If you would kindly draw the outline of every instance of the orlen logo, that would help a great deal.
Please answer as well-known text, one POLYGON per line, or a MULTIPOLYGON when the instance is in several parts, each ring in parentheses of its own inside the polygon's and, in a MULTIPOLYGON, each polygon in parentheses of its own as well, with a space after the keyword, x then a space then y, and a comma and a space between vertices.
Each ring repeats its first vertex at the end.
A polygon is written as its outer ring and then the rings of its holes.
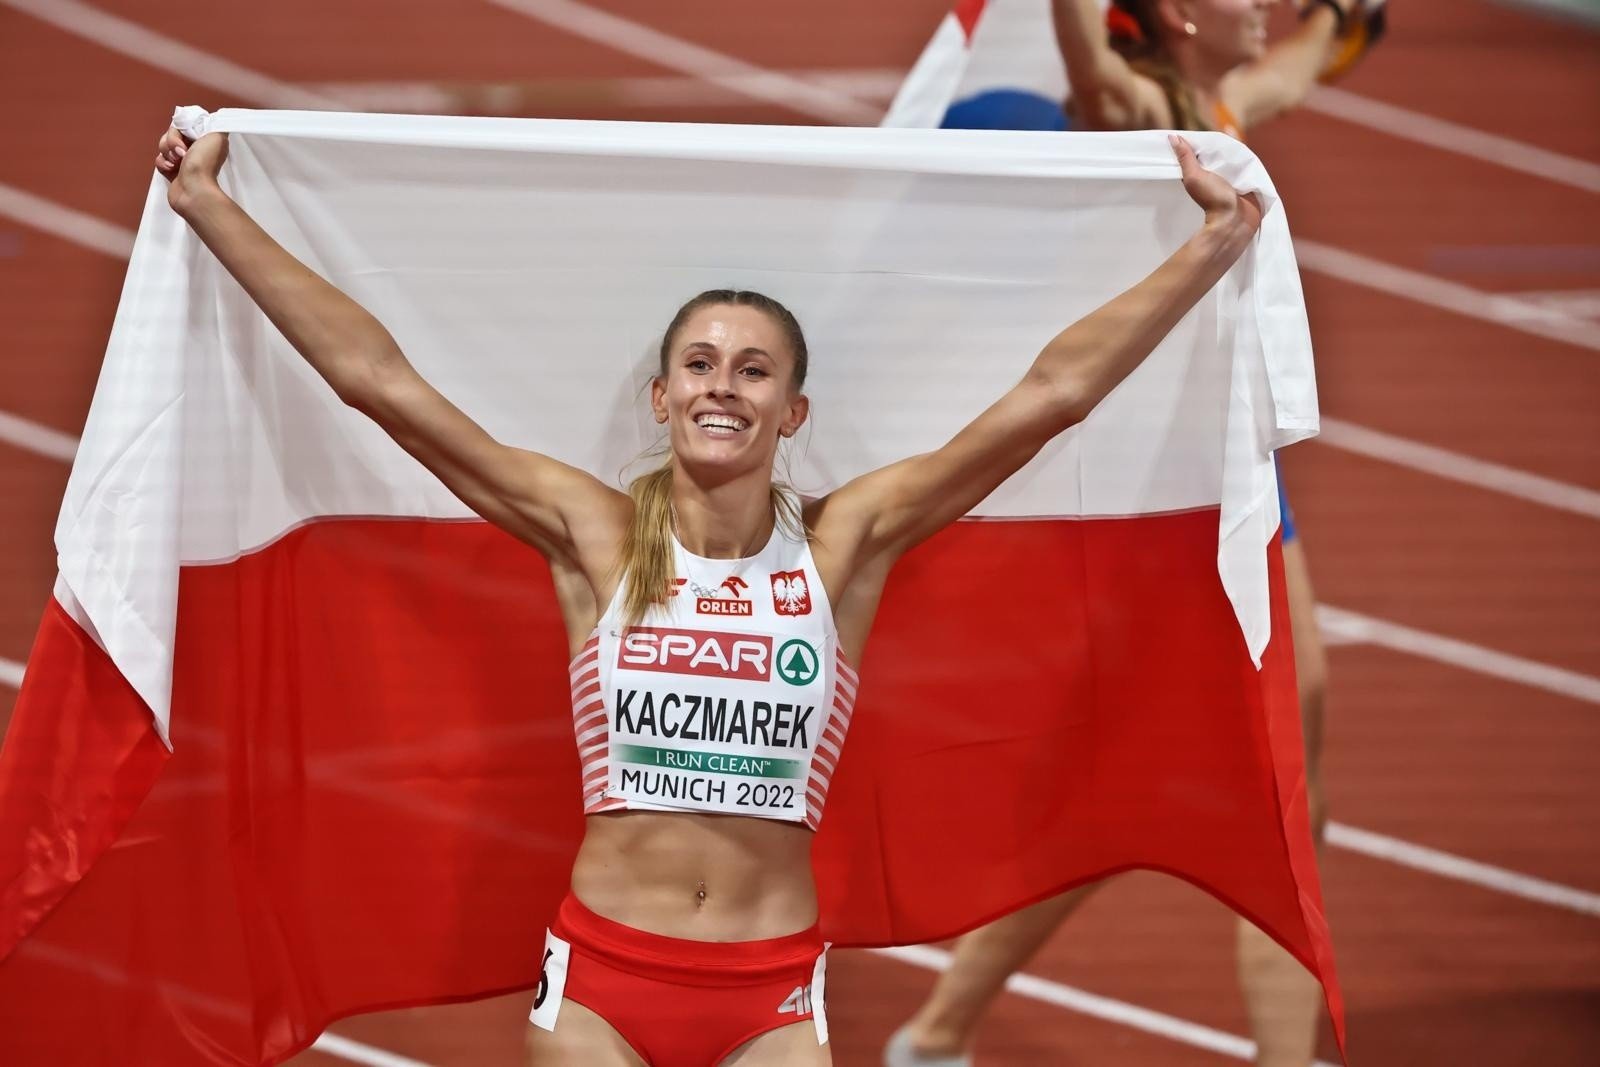
POLYGON ((699 676, 759 681, 770 680, 772 642, 769 636, 642 627, 626 630, 619 645, 617 666, 621 668, 699 676))
POLYGON ((750 601, 741 599, 744 591, 749 585, 737 576, 730 576, 720 585, 719 590, 726 590, 730 595, 729 599, 722 597, 719 591, 715 596, 699 596, 696 602, 696 610, 697 614, 736 616, 748 616, 752 614, 753 605, 750 601))

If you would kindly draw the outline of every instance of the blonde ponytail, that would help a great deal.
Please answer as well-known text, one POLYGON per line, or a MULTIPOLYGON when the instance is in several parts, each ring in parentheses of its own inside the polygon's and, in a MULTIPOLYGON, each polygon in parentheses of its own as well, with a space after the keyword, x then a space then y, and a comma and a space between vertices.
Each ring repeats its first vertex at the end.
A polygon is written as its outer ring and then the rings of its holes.
POLYGON ((671 495, 673 472, 670 461, 657 469, 636 478, 627 487, 635 509, 621 552, 619 563, 625 585, 624 618, 626 627, 636 626, 652 606, 665 603, 675 571, 671 540, 671 495))

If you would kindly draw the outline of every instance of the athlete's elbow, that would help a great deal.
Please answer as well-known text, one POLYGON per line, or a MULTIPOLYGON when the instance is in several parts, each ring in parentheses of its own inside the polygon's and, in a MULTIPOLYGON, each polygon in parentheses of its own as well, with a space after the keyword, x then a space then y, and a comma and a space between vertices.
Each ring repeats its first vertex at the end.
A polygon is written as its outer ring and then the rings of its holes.
POLYGON ((404 392, 415 372, 396 350, 391 352, 383 345, 367 349, 356 347, 331 366, 325 377, 337 396, 346 405, 371 417, 398 405, 399 394, 404 392))
POLYGON ((1039 398, 1041 406, 1047 414, 1046 422, 1051 426, 1052 436, 1084 420, 1093 408, 1098 399, 1089 381, 1081 374, 1072 369, 1044 369, 1036 366, 1028 375, 1027 383, 1039 398))

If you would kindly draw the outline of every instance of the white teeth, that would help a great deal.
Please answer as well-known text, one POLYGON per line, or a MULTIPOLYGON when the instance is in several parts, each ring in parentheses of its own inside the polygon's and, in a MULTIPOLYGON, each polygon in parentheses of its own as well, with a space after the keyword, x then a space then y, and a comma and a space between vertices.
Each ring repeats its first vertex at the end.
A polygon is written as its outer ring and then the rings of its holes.
POLYGON ((703 428, 714 428, 740 431, 746 428, 748 424, 743 420, 733 416, 713 413, 708 413, 700 416, 696 419, 697 425, 703 428))

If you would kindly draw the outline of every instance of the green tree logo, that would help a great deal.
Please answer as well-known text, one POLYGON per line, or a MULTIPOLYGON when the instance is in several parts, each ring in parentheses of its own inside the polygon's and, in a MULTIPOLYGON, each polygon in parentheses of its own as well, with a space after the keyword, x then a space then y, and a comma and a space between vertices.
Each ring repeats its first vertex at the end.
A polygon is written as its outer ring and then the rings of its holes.
POLYGON ((816 651, 803 640, 791 639, 780 646, 776 659, 777 670, 780 676, 791 685, 800 686, 807 685, 816 679, 819 670, 820 662, 816 651))

